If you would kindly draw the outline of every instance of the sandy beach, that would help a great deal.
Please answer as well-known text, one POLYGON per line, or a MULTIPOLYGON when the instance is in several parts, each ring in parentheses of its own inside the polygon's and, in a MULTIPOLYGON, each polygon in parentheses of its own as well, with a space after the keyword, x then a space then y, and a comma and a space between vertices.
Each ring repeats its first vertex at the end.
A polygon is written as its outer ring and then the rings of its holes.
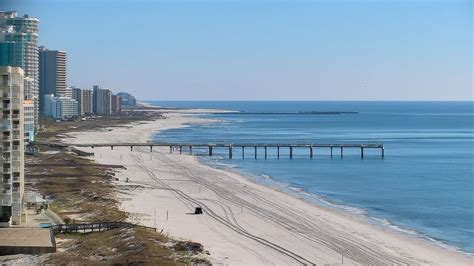
MULTIPOLYGON (((132 222, 157 228, 175 238, 200 242, 210 254, 212 264, 237 265, 358 264, 384 265, 393 264, 403 264, 470 265, 474 264, 473 258, 422 239, 403 234, 381 226, 370 224, 361 216, 312 204, 301 199, 284 193, 275 188, 263 186, 240 174, 213 168, 200 163, 196 157, 178 153, 170 154, 167 148, 158 149, 136 148, 132 151, 127 147, 117 148, 80 148, 85 151, 94 153, 94 158, 98 163, 122 165, 127 168, 116 173, 118 190, 117 195, 124 210, 130 213, 132 222), (192 214, 196 206, 200 206, 205 210, 203 215, 192 214)), ((181 127, 191 124, 213 122, 198 117, 190 112, 182 113, 174 112, 165 114, 167 118, 99 131, 76 132, 64 140, 70 143, 140 142, 146 142, 159 130, 181 127)))

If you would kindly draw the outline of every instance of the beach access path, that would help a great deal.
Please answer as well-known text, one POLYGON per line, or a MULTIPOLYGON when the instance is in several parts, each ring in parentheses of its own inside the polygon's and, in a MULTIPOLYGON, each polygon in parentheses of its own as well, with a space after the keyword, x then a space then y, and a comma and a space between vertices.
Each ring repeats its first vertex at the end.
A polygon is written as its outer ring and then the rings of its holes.
MULTIPOLYGON (((175 238, 200 242, 210 253, 212 263, 230 265, 245 265, 350 264, 386 265, 391 264, 412 264, 471 265, 474 259, 456 251, 444 248, 426 240, 403 234, 381 226, 370 224, 361 216, 312 204, 302 199, 279 191, 277 187, 269 187, 258 184, 239 174, 209 167, 200 163, 197 158, 189 155, 169 154, 169 149, 159 148, 152 150, 138 147, 132 151, 126 147, 111 149, 107 147, 99 148, 79 148, 94 153, 94 158, 98 163, 122 165, 127 168, 116 173, 119 198, 123 209, 131 214, 131 222, 157 228, 175 238), (198 205, 204 209, 204 215, 191 214, 198 205)), ((190 111, 164 114, 168 118, 98 131, 73 132, 63 141, 70 143, 136 142, 146 142, 159 130, 181 127, 191 124, 210 123, 214 121, 200 118, 190 111)))

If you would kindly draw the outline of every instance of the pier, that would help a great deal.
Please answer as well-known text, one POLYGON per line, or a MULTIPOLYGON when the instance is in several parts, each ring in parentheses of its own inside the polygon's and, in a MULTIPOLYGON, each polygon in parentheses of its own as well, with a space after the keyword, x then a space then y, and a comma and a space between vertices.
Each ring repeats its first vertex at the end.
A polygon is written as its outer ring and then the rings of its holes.
POLYGON ((291 160, 294 156, 294 149, 307 149, 309 158, 313 158, 314 154, 319 150, 325 149, 329 149, 331 158, 334 154, 334 149, 339 150, 339 156, 344 158, 344 149, 358 149, 360 152, 360 157, 364 159, 364 151, 367 149, 379 149, 381 158, 385 158, 385 153, 384 144, 376 143, 369 143, 365 144, 361 143, 351 144, 281 144, 272 143, 264 144, 251 143, 243 144, 207 143, 209 144, 197 143, 102 143, 98 144, 72 144, 71 146, 95 148, 96 147, 110 147, 112 151, 116 147, 128 147, 132 152, 135 147, 148 147, 152 152, 154 147, 169 147, 169 152, 171 153, 176 152, 183 153, 183 148, 188 148, 189 154, 193 155, 193 148, 197 148, 206 149, 208 156, 213 156, 213 151, 216 149, 223 149, 227 150, 229 159, 233 159, 233 153, 234 149, 241 149, 241 154, 242 158, 245 158, 245 148, 254 149, 254 158, 257 159, 259 150, 264 149, 263 158, 268 159, 269 149, 276 150, 276 154, 278 159, 280 158, 280 150, 285 149, 289 151, 289 157, 291 160))

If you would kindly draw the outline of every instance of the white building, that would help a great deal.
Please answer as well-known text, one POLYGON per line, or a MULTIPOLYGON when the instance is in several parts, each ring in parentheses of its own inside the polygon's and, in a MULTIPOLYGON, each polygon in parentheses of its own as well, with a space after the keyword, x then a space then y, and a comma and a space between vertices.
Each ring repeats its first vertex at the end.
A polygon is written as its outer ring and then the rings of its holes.
POLYGON ((25 142, 31 142, 35 140, 35 128, 34 130, 35 122, 35 108, 34 101, 32 100, 26 100, 26 98, 23 102, 24 116, 24 136, 25 142))
POLYGON ((8 226, 12 224, 18 225, 26 221, 26 215, 23 208, 24 180, 24 110, 23 106, 24 94, 24 73, 22 69, 18 67, 0 67, 0 97, 2 102, 0 106, 2 115, 1 120, 2 129, 1 140, 2 144, 1 146, 0 167, 2 174, 0 181, 0 226, 8 226))
POLYGON ((75 117, 80 115, 78 111, 78 102, 72 98, 66 97, 57 97, 51 94, 47 94, 49 95, 44 95, 44 115, 56 119, 63 119, 75 117))

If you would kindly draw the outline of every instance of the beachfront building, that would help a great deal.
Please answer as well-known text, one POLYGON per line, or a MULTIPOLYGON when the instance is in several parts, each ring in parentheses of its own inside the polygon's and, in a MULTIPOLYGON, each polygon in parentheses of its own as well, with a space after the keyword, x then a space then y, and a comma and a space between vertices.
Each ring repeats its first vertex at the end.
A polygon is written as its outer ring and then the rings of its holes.
POLYGON ((83 114, 84 116, 83 105, 83 96, 82 89, 75 87, 71 87, 71 89, 72 99, 76 100, 78 103, 78 114, 82 116, 83 114))
POLYGON ((24 140, 26 144, 35 140, 34 127, 34 101, 32 100, 25 99, 24 101, 23 99, 24 120, 24 140))
POLYGON ((93 90, 93 112, 97 115, 110 115, 111 113, 111 104, 112 94, 111 90, 106 89, 102 89, 99 85, 94 85, 93 90))
POLYGON ((121 112, 121 97, 116 95, 112 95, 111 102, 111 109, 112 113, 117 114, 121 112))
POLYGON ((39 56, 39 70, 40 74, 39 93, 41 97, 40 102, 40 113, 43 114, 42 106, 43 108, 42 100, 44 99, 43 95, 52 94, 61 97, 66 97, 70 96, 67 89, 67 57, 66 52, 62 51, 54 50, 49 50, 44 47, 40 47, 39 56))
POLYGON ((83 89, 81 91, 82 97, 81 108, 84 116, 85 115, 89 115, 93 114, 93 93, 91 89, 83 89))
POLYGON ((35 129, 38 125, 38 112, 39 104, 38 100, 39 84, 38 34, 39 19, 27 16, 18 17, 16 12, 8 12, 0 11, 0 66, 6 66, 21 67, 24 71, 24 76, 30 78, 31 85, 25 89, 24 94, 25 99, 33 100, 35 107, 35 129))
POLYGON ((66 97, 59 97, 52 94, 47 94, 49 95, 44 95, 43 104, 44 116, 53 118, 54 119, 67 119, 79 116, 78 107, 78 102, 72 98, 66 97))
POLYGON ((136 98, 132 95, 128 93, 124 92, 119 92, 121 93, 117 93, 117 96, 121 97, 122 101, 122 106, 131 107, 136 106, 136 98))
POLYGON ((1 122, 2 127, 1 142, 2 140, 0 162, 2 171, 0 181, 0 226, 8 226, 12 224, 17 225, 25 222, 26 218, 23 209, 24 179, 24 109, 23 105, 24 97, 24 71, 18 67, 0 67, 0 97, 2 102, 0 108, 2 113, 1 122))

